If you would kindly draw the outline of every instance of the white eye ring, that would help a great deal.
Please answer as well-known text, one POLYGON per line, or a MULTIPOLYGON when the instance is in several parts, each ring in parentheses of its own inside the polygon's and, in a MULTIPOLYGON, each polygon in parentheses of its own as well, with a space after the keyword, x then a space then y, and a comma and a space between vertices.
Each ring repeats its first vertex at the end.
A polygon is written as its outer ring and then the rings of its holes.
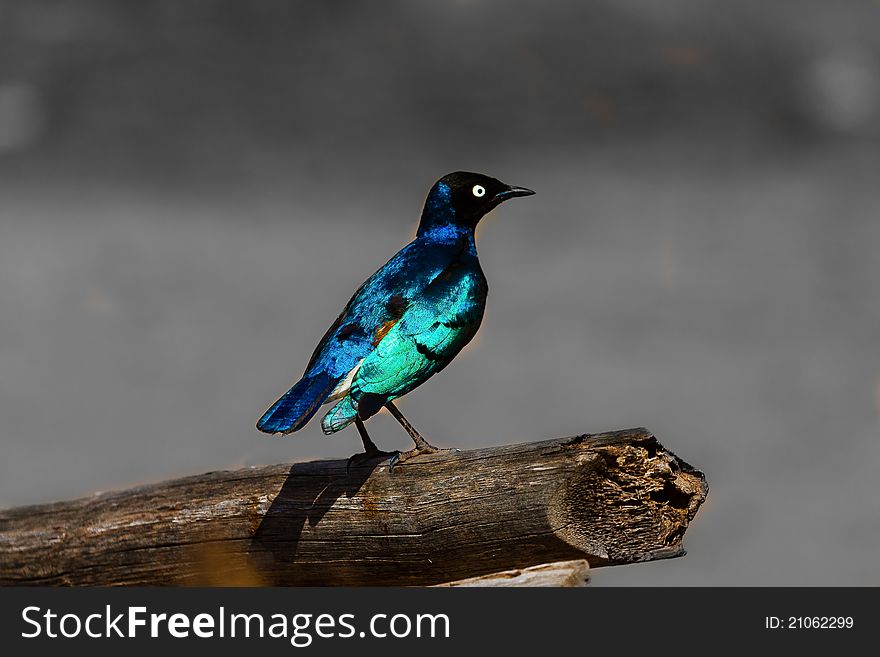
POLYGON ((486 191, 484 187, 480 185, 476 185, 472 188, 472 192, 475 197, 482 197, 485 195, 486 191))

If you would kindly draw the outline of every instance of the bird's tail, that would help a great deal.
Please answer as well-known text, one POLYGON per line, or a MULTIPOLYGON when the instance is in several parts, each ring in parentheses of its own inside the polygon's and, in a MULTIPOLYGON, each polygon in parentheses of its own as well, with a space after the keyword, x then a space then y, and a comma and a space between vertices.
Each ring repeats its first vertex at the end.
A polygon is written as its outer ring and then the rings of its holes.
POLYGON ((337 385, 340 380, 322 372, 311 376, 305 376, 267 410, 257 423, 256 427, 261 431, 272 434, 277 433, 288 434, 296 431, 303 427, 312 417, 337 385))

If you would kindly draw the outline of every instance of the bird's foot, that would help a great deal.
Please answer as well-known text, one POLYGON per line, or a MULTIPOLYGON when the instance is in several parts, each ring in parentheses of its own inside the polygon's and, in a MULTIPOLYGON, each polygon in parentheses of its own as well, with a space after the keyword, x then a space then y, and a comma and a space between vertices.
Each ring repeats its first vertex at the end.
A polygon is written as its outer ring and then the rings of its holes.
POLYGON ((368 449, 364 452, 355 454, 350 457, 347 462, 346 469, 347 474, 349 474, 352 466, 359 467, 369 461, 382 458, 391 457, 392 461, 400 455, 398 450, 387 452, 374 447, 373 449, 368 449))
POLYGON ((438 448, 426 443, 425 443, 405 452, 399 452, 389 460, 389 472, 393 473, 394 469, 401 464, 413 458, 422 454, 453 454, 460 453, 461 450, 454 448, 438 448))

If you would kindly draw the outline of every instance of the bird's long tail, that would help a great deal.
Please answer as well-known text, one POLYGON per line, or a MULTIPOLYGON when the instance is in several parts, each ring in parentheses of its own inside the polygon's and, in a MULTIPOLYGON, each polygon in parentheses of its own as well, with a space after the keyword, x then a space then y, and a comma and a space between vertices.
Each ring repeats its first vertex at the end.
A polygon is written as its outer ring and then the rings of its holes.
POLYGON ((309 421, 339 382, 339 379, 322 372, 311 376, 305 376, 267 410, 255 426, 261 431, 272 434, 277 433, 289 434, 296 431, 303 427, 309 421))

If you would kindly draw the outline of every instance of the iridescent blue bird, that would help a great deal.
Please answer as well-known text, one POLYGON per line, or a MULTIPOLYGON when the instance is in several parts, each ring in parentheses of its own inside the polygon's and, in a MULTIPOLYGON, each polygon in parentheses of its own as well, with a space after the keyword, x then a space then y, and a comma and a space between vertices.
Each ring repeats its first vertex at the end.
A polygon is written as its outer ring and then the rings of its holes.
POLYGON ((354 422, 363 442, 365 453, 351 458, 360 461, 381 456, 392 456, 391 467, 419 454, 440 451, 428 443, 402 415, 392 401, 410 392, 446 366, 476 334, 483 316, 488 288, 476 251, 475 230, 480 218, 507 199, 535 194, 528 189, 508 185, 494 178, 477 173, 457 172, 446 175, 434 184, 427 197, 416 237, 362 284, 315 349, 301 379, 266 411, 256 425, 261 432, 287 434, 302 429, 324 403, 336 402, 320 422, 325 435, 335 433, 354 422), (416 447, 404 453, 380 451, 369 436, 363 423, 385 406, 412 438, 416 447))

